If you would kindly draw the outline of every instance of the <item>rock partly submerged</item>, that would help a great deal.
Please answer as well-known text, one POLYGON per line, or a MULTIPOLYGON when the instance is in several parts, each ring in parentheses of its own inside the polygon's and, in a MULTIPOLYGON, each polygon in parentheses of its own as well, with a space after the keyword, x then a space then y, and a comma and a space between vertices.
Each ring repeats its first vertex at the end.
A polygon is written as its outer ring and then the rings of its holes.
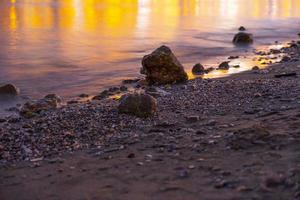
POLYGON ((196 75, 201 75, 205 73, 205 69, 203 65, 199 63, 198 63, 194 65, 192 69, 192 73, 196 75))
POLYGON ((15 86, 12 84, 6 84, 4 85, 0 85, 0 95, 8 95, 15 96, 19 94, 19 89, 15 86))
POLYGON ((223 70, 228 70, 230 67, 229 62, 227 61, 223 62, 218 66, 218 69, 223 70))
POLYGON ((150 54, 145 56, 144 57, 142 61, 142 66, 141 73, 142 73, 146 75, 146 79, 149 83, 150 84, 169 84, 183 82, 188 80, 188 78, 187 74, 184 70, 184 68, 182 65, 175 56, 169 47, 165 46, 161 46, 150 54))
POLYGON ((233 43, 236 44, 249 44, 253 43, 253 35, 245 32, 240 32, 236 34, 233 39, 233 43))
POLYGON ((152 116, 157 110, 157 103, 156 99, 151 96, 152 95, 135 93, 133 94, 127 94, 122 96, 120 100, 120 103, 118 107, 118 110, 120 114, 128 114, 144 118, 152 116))
POLYGON ((28 117, 26 118, 32 117, 38 114, 43 111, 47 111, 48 110, 57 108, 60 105, 62 101, 60 97, 54 94, 48 94, 43 98, 39 100, 35 101, 28 102, 24 104, 20 111, 21 116, 28 117))

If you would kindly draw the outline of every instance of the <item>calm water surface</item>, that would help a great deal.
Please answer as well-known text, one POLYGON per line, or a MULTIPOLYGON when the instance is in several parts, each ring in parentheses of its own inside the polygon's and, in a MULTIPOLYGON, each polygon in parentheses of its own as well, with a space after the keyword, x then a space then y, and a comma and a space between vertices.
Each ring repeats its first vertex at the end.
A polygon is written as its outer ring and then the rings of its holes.
MULTIPOLYGON (((170 45, 188 71, 194 63, 200 62, 208 66, 214 66, 230 55, 235 55, 246 51, 231 44, 231 40, 240 25, 246 26, 250 32, 255 35, 255 43, 253 47, 257 47, 274 43, 275 40, 284 41, 295 39, 300 27, 300 0, 0 0, 0 83, 8 82, 16 84, 21 90, 23 95, 37 98, 49 93, 56 93, 62 96, 70 97, 82 93, 98 93, 102 88, 118 84, 125 78, 132 78, 139 75, 140 61, 143 56, 162 44, 170 45)), ((243 69, 248 68, 247 63, 241 63, 243 69)))

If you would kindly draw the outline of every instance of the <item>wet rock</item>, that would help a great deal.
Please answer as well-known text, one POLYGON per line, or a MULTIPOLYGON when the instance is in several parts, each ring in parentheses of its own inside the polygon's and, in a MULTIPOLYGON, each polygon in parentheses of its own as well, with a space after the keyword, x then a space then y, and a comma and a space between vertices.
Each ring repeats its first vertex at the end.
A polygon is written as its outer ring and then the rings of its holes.
POLYGON ((123 84, 130 84, 138 82, 140 79, 139 78, 137 79, 127 79, 122 81, 123 84))
POLYGON ((198 63, 194 65, 192 69, 192 73, 197 75, 201 75, 205 73, 205 68, 199 63, 198 63))
POLYGON ((62 101, 60 97, 54 94, 50 94, 48 95, 47 95, 42 99, 35 101, 28 102, 24 104, 20 111, 20 114, 25 117, 32 117, 38 114, 42 111, 44 111, 57 108, 60 105, 61 101, 62 101))
POLYGON ((129 89, 125 86, 121 86, 120 89, 120 91, 127 91, 129 89))
POLYGON ((146 76, 146 80, 151 84, 166 84, 187 81, 188 77, 183 67, 172 52, 170 48, 166 46, 162 46, 160 47, 150 54, 145 56, 144 57, 142 61, 142 70, 143 72, 146 76))
POLYGON ((280 54, 281 52, 281 50, 277 49, 272 49, 271 48, 270 53, 275 54, 280 54))
POLYGON ((222 62, 218 67, 218 69, 224 70, 228 70, 230 68, 229 63, 228 61, 224 61, 226 62, 222 62))
POLYGON ((238 30, 241 31, 246 31, 246 28, 244 26, 240 26, 238 30))
POLYGON ((149 117, 153 115, 157 110, 157 101, 151 96, 147 94, 140 94, 136 93, 134 94, 127 94, 122 96, 120 102, 118 109, 120 114, 121 113, 128 114, 137 116, 138 117, 149 117))
POLYGON ((288 56, 284 56, 281 61, 282 62, 287 62, 291 60, 292 59, 288 56))
POLYGON ((233 39, 233 43, 238 44, 249 44, 253 43, 253 38, 252 34, 247 33, 243 32, 240 32, 236 34, 233 39))
POLYGON ((240 57, 238 56, 229 56, 228 59, 238 59, 240 57))
POLYGON ((81 94, 80 93, 79 97, 84 98, 86 98, 90 96, 87 94, 83 94, 85 93, 81 94))
POLYGON ((203 71, 207 74, 216 69, 212 67, 210 67, 206 69, 203 71))
POLYGON ((240 68, 240 65, 234 65, 233 68, 240 68))
POLYGON ((11 84, 8 84, 4 85, 0 85, 0 95, 18 95, 19 93, 19 89, 15 86, 11 84))
POLYGON ((260 69, 258 66, 255 66, 251 69, 255 71, 256 71, 260 69))
POLYGON ((288 77, 297 76, 297 73, 295 72, 285 72, 283 73, 274 75, 275 79, 276 78, 288 77))

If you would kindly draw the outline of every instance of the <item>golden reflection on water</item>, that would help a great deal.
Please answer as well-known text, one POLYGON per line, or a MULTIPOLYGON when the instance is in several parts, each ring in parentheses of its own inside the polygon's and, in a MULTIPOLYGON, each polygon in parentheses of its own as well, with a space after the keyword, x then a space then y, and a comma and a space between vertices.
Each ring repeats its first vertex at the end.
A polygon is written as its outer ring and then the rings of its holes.
MULTIPOLYGON (((235 27, 245 19, 280 19, 300 17, 300 0, 295 0, 1 0, 0 5, 0 28, 9 33, 8 39, 11 45, 9 50, 16 54, 24 53, 29 57, 36 52, 27 52, 24 46, 32 44, 38 44, 42 46, 50 45, 54 40, 48 38, 44 31, 50 31, 48 36, 55 38, 61 52, 55 52, 61 54, 63 59, 68 59, 79 63, 83 60, 90 60, 83 65, 96 64, 99 60, 99 54, 104 63, 125 59, 133 55, 125 50, 134 47, 139 47, 142 39, 145 44, 150 38, 154 45, 176 41, 178 38, 183 40, 186 36, 184 30, 195 30, 199 32, 206 32, 215 31, 217 27, 235 27), (99 47, 99 51, 95 52, 95 48, 88 48, 93 45, 99 47), (17 46, 17 38, 21 38, 22 43, 17 46)), ((215 71, 207 77, 223 76, 229 72, 215 71)), ((38 73, 35 68, 34 74, 40 74, 49 73, 48 69, 41 69, 38 73)), ((229 73, 243 70, 245 66, 250 64, 244 63, 241 69, 231 69, 229 73)), ((46 50, 40 51, 39 46, 37 54, 46 50)))

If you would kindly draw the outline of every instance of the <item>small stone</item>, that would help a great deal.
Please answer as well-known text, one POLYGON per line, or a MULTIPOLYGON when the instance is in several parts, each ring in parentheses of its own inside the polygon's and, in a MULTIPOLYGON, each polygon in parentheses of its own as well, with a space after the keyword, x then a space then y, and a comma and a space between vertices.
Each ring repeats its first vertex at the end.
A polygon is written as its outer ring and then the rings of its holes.
POLYGON ((134 153, 130 153, 127 157, 128 158, 135 158, 135 154, 134 153))
POLYGON ((192 69, 192 73, 197 75, 201 75, 205 73, 205 68, 199 63, 198 63, 194 65, 192 69))
POLYGON ((258 66, 255 66, 251 69, 255 71, 256 71, 260 69, 258 66))
POLYGON ((129 89, 125 86, 121 86, 120 89, 120 91, 127 91, 129 89))
POLYGON ((233 68, 240 68, 240 65, 234 65, 233 68))
POLYGON ((229 63, 228 61, 224 61, 226 62, 222 62, 219 66, 218 69, 224 70, 228 70, 230 68, 229 63))
POLYGON ((81 94, 80 93, 79 97, 84 98, 86 98, 90 96, 87 94, 83 94, 85 93, 81 94))
POLYGON ((200 120, 200 117, 195 115, 193 116, 187 116, 186 119, 188 123, 194 123, 200 120))
POLYGON ((244 26, 240 26, 238 30, 241 31, 246 31, 246 28, 244 26))
POLYGON ((238 56, 229 56, 228 59, 238 59, 240 57, 238 56))

